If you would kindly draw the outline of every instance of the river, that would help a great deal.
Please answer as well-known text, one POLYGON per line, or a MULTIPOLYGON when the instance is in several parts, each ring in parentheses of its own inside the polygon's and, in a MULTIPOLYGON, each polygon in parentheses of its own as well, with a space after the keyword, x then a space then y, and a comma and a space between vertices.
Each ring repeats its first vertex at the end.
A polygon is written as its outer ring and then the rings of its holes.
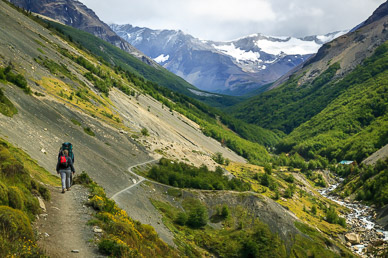
POLYGON ((388 231, 384 231, 380 226, 375 223, 373 218, 375 213, 374 209, 370 207, 357 202, 358 203, 353 203, 342 200, 339 196, 331 195, 331 192, 335 190, 339 186, 343 179, 339 179, 339 182, 319 191, 321 195, 343 206, 348 208, 352 211, 346 215, 346 221, 351 233, 352 231, 361 236, 361 243, 356 245, 351 246, 352 251, 359 254, 363 254, 365 249, 372 239, 383 239, 387 244, 388 240, 388 231))

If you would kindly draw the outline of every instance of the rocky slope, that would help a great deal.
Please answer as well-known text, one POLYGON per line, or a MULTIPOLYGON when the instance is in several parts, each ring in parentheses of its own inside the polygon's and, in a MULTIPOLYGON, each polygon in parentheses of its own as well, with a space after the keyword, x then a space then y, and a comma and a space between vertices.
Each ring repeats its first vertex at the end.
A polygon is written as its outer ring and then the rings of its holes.
POLYGON ((233 95, 240 95, 255 90, 274 81, 303 62, 318 50, 322 44, 341 35, 346 32, 333 33, 323 36, 313 36, 300 39, 289 37, 270 37, 259 34, 252 35, 228 42, 217 42, 198 39, 181 31, 167 30, 154 30, 147 28, 135 27, 131 25, 121 25, 111 24, 111 28, 121 37, 172 72, 180 76, 202 90, 233 95))
POLYGON ((144 62, 154 66, 157 65, 152 60, 148 59, 145 55, 122 39, 103 22, 102 22, 94 12, 79 1, 67 0, 56 1, 52 0, 41 0, 37 1, 21 0, 11 0, 12 3, 26 10, 49 17, 62 23, 90 33, 118 47, 140 59, 144 62))
MULTIPOLYGON (((151 159, 155 149, 172 158, 186 160, 198 165, 206 164, 213 168, 215 164, 211 157, 212 153, 220 152, 230 159, 244 162, 244 159, 223 147, 217 142, 203 135, 196 124, 176 112, 172 112, 154 99, 144 95, 132 98, 116 90, 111 91, 111 100, 105 100, 92 84, 84 78, 85 69, 59 53, 58 48, 66 49, 75 55, 83 55, 79 51, 38 24, 8 6, 1 1, 0 16, 1 65, 4 66, 11 62, 15 70, 23 74, 35 95, 28 95, 15 86, 1 81, 1 85, 6 95, 18 109, 18 114, 11 118, 1 115, 0 120, 1 135, 25 150, 44 167, 48 170, 54 172, 57 153, 61 142, 68 141, 73 143, 76 156, 76 168, 78 172, 87 171, 99 183, 104 186, 108 195, 125 188, 131 182, 125 172, 130 165, 151 159), (69 78, 58 72, 52 72, 46 67, 36 62, 40 57, 49 60, 55 60, 67 66, 69 78), (77 90, 85 92, 86 102, 74 94, 77 90), (145 138, 139 131, 146 127, 151 135, 145 138), (96 136, 91 136, 84 132, 88 127, 96 136), (109 114, 119 117, 120 124, 109 114), (69 101, 70 93, 73 97, 69 101)), ((92 57, 85 57, 97 63, 92 57)))

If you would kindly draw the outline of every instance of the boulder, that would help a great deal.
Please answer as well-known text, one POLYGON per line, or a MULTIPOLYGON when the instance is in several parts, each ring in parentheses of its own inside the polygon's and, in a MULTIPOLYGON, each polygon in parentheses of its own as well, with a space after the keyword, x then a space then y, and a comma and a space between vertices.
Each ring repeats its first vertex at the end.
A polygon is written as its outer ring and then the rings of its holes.
POLYGON ((356 244, 360 244, 360 236, 358 234, 354 233, 348 233, 344 235, 346 236, 345 237, 346 241, 350 242, 352 245, 356 244))
POLYGON ((46 207, 44 202, 39 196, 38 199, 39 205, 43 212, 46 212, 46 207))

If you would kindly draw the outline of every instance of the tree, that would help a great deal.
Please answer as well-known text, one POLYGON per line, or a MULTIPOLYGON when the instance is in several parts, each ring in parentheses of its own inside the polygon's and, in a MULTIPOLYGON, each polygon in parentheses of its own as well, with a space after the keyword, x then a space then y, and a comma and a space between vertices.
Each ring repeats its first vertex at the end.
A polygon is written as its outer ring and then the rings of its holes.
POLYGON ((311 209, 311 213, 314 215, 316 215, 317 211, 317 208, 315 204, 314 204, 311 209))
POLYGON ((269 164, 267 164, 264 166, 264 170, 266 174, 271 175, 272 173, 272 166, 269 164))
POLYGON ((206 225, 208 220, 208 212, 205 206, 204 206, 200 204, 196 207, 195 207, 189 212, 187 221, 187 225, 193 228, 200 228, 206 225))

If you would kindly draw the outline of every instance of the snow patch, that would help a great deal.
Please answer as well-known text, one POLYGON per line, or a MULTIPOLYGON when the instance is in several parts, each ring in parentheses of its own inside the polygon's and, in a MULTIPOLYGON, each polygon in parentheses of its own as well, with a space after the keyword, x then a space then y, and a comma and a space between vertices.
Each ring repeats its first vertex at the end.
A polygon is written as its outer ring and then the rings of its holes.
POLYGON ((304 41, 300 39, 294 38, 290 38, 286 41, 275 41, 275 42, 267 40, 257 40, 256 44, 261 50, 269 54, 275 55, 279 55, 283 53, 287 55, 304 55, 316 53, 321 46, 314 41, 304 41))
POLYGON ((213 47, 222 52, 236 59, 238 62, 243 61, 258 61, 259 57, 260 59, 260 55, 258 52, 248 51, 248 52, 243 50, 239 48, 236 48, 234 44, 232 42, 231 44, 223 45, 218 46, 213 44, 213 47))
POLYGON ((158 57, 154 58, 154 61, 158 62, 156 63, 161 63, 165 62, 169 59, 169 55, 166 55, 166 56, 163 54, 159 55, 158 57))
POLYGON ((337 38, 347 33, 349 31, 340 31, 334 34, 324 35, 317 36, 317 39, 321 41, 323 44, 333 40, 336 38, 337 38))

